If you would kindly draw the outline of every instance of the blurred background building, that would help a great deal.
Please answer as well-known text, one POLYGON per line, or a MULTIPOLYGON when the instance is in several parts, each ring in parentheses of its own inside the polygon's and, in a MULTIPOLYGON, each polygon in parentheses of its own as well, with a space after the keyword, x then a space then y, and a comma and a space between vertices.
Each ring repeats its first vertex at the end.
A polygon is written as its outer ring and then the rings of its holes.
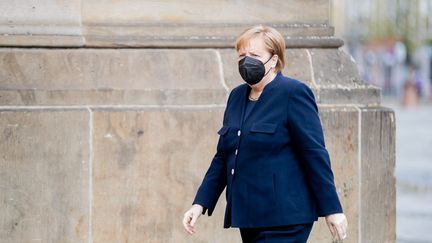
POLYGON ((369 83, 381 87, 384 96, 397 97, 403 98, 410 89, 410 85, 414 86, 420 101, 431 101, 432 63, 432 14, 432 1, 428 0, 366 0, 362 1, 348 0, 333 0, 333 23, 335 27, 335 35, 345 40, 344 49, 354 57, 358 64, 363 79, 369 83))
POLYGON ((396 164, 397 192, 397 242, 409 243, 432 242, 432 205, 432 154, 431 150, 432 144, 432 70, 432 0, 332 0, 333 24, 335 28, 335 35, 345 41, 343 49, 354 57, 358 66, 362 78, 367 82, 382 88, 383 104, 394 109, 396 117, 396 164))

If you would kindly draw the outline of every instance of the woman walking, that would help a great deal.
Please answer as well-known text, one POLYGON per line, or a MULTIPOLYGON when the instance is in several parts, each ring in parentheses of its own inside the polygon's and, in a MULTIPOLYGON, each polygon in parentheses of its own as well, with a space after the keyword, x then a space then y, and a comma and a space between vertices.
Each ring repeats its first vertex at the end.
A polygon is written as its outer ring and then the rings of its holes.
POLYGON ((259 25, 245 30, 238 38, 236 44, 239 72, 245 82, 232 90, 228 99, 222 126, 218 132, 219 138, 216 153, 197 193, 192 206, 184 215, 183 224, 187 232, 191 234, 196 232, 195 225, 200 215, 207 213, 211 216, 221 192, 226 188, 227 207, 225 211, 224 228, 234 227, 239 228, 243 242, 306 242, 314 223, 320 216, 325 218, 334 239, 341 240, 346 238, 347 222, 336 192, 329 156, 325 146, 322 128, 314 95, 308 86, 301 82, 284 76, 281 72, 284 66, 284 56, 285 44, 283 36, 273 28, 259 25))

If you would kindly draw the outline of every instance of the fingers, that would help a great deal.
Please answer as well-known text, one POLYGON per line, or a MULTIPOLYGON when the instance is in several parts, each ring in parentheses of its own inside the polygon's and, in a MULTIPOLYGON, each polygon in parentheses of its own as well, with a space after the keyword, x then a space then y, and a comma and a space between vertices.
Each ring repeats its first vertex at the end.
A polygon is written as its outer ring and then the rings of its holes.
POLYGON ((335 230, 334 225, 330 224, 328 224, 329 229, 331 233, 333 241, 336 237, 336 233, 337 235, 336 228, 335 230))
POLYGON ((341 240, 344 240, 347 236, 348 224, 346 219, 345 217, 341 224, 341 234, 342 232, 341 240))
POLYGON ((194 228, 191 224, 192 218, 193 220, 193 216, 192 212, 189 211, 185 213, 183 220, 183 224, 184 228, 189 234, 193 234, 195 233, 195 229, 194 228))
POLYGON ((194 214, 193 213, 192 218, 190 222, 190 224, 193 228, 195 225, 196 220, 197 222, 198 216, 199 215, 194 214))
POLYGON ((191 235, 197 232, 196 231, 195 225, 197 221, 197 220, 202 213, 203 211, 203 206, 196 204, 195 204, 184 214, 183 221, 183 226, 186 231, 191 235))
POLYGON ((332 235, 332 243, 337 243, 341 242, 339 241, 336 227, 333 225, 331 225, 330 228, 331 228, 331 232, 333 232, 332 235))
POLYGON ((185 229, 189 234, 193 234, 196 233, 196 229, 195 226, 196 222, 200 215, 200 212, 202 212, 202 209, 199 209, 199 207, 197 211, 197 207, 192 207, 191 209, 187 211, 184 215, 183 221, 183 225, 185 229))
POLYGON ((346 233, 343 229, 341 225, 335 225, 335 227, 337 234, 337 239, 341 241, 345 239, 346 235, 346 233))
POLYGON ((333 235, 333 239, 340 240, 338 241, 343 241, 347 236, 347 224, 346 220, 343 220, 343 222, 337 224, 333 224, 334 231, 336 232, 336 235, 333 235))
POLYGON ((182 223, 185 230, 188 231, 188 224, 189 218, 186 213, 185 213, 182 223))
POLYGON ((348 225, 346 217, 343 213, 335 213, 337 214, 333 214, 326 216, 326 222, 331 233, 333 238, 333 242, 342 242, 347 236, 347 229, 348 225))

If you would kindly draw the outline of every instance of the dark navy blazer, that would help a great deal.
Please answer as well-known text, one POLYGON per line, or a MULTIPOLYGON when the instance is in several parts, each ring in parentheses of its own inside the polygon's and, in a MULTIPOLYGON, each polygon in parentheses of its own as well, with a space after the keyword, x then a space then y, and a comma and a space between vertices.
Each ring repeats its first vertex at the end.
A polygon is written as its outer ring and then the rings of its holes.
POLYGON ((316 221, 318 217, 343 212, 336 191, 328 153, 325 146, 322 128, 314 95, 307 85, 294 79, 287 78, 279 72, 273 81, 266 85, 259 99, 248 117, 243 121, 243 116, 250 89, 249 85, 243 84, 233 89, 229 96, 226 109, 224 114, 223 125, 219 132, 219 139, 216 153, 197 193, 193 203, 202 205, 207 211, 210 217, 222 191, 227 187, 226 193, 227 203, 225 214, 224 227, 266 227, 307 223, 316 221))

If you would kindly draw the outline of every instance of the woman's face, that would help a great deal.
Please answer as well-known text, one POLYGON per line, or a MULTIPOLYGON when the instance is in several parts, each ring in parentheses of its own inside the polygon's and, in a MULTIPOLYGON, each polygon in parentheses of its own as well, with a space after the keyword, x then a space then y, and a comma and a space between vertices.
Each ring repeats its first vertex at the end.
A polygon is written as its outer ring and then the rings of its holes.
MULTIPOLYGON (((269 60, 272 56, 272 54, 271 53, 267 51, 264 41, 260 38, 256 37, 258 38, 253 38, 241 48, 238 51, 238 62, 246 56, 248 56, 252 58, 257 59, 264 63, 269 60)), ((265 64, 266 70, 273 64, 273 60, 271 60, 265 64)))

